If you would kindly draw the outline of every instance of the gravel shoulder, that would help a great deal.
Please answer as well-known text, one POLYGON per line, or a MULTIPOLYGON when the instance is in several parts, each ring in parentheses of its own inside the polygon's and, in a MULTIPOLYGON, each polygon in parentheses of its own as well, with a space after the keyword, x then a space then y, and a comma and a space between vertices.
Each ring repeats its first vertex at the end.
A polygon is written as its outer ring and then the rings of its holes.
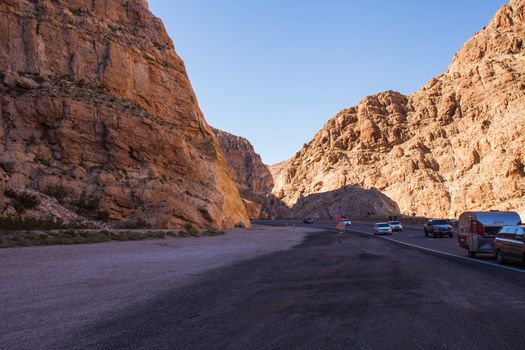
POLYGON ((101 318, 107 318, 125 308, 136 305, 163 293, 198 281, 203 272, 274 252, 289 249, 301 243, 307 233, 316 232, 320 229, 304 228, 255 226, 250 229, 234 229, 223 236, 194 238, 150 240, 134 242, 114 242, 90 245, 52 246, 5 249, 0 250, 0 349, 48 348, 56 340, 101 318))

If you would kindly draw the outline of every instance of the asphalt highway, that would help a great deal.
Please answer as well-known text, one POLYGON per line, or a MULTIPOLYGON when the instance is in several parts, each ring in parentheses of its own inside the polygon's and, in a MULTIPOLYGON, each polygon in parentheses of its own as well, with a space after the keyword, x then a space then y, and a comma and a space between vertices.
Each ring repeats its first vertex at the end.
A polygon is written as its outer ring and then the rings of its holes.
MULTIPOLYGON (((403 246, 422 250, 428 252, 437 254, 441 253, 444 256, 455 257, 466 262, 475 263, 482 265, 487 265, 503 269, 525 273, 525 267, 518 264, 498 265, 493 254, 479 254, 474 258, 469 258, 466 249, 459 247, 456 233, 452 238, 446 236, 433 238, 431 237, 425 237, 422 225, 404 225, 403 231, 393 232, 392 236, 381 236, 380 238, 385 239, 403 246)), ((304 226, 309 227, 325 228, 332 230, 336 230, 336 221, 317 221, 313 224, 305 224, 300 220, 283 220, 267 221, 253 221, 258 224, 291 226, 294 225, 298 227, 304 226)), ((349 234, 356 233, 374 234, 374 223, 366 222, 353 222, 350 226, 345 227, 345 233, 349 234)))
MULTIPOLYGON (((525 342, 525 276, 519 272, 494 268, 483 268, 401 245, 357 231, 360 226, 355 225, 352 232, 344 234, 322 229, 318 232, 309 234, 302 243, 290 249, 265 255, 203 273, 194 283, 182 287, 165 290, 154 298, 98 321, 58 341, 53 348, 74 349, 451 349, 520 349, 525 342)), ((411 235, 407 229, 407 239, 420 239, 411 235)))

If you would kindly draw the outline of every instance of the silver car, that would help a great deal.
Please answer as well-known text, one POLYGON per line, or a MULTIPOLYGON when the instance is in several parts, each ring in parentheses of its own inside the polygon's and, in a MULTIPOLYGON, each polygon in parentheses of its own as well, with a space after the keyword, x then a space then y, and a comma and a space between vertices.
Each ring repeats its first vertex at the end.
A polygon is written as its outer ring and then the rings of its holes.
POLYGON ((383 222, 379 223, 376 223, 374 226, 374 234, 377 235, 392 235, 392 229, 389 223, 383 222))
POLYGON ((392 231, 401 231, 403 230, 403 226, 397 221, 389 221, 388 223, 392 229, 392 231))

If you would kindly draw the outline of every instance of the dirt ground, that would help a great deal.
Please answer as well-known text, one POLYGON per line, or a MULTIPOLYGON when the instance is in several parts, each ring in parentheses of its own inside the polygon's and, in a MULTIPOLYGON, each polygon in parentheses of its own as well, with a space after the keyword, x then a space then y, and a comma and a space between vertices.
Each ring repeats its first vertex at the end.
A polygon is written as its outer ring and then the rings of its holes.
POLYGON ((319 229, 304 228, 255 226, 250 229, 235 229, 222 236, 176 239, 171 238, 129 242, 114 242, 86 245, 51 246, 0 249, 0 349, 29 348, 33 349, 50 348, 55 340, 72 332, 81 330, 84 325, 109 316, 124 308, 139 304, 164 292, 199 280, 201 273, 269 253, 288 249, 301 243, 308 232, 315 232, 319 229))

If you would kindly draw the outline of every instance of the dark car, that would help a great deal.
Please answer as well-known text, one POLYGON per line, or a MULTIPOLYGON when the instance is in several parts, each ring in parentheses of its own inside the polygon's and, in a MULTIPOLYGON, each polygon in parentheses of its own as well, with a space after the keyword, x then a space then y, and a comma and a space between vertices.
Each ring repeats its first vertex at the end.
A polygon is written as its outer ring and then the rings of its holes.
POLYGON ((496 259, 499 264, 509 261, 519 262, 520 263, 525 264, 525 225, 520 225, 518 226, 503 226, 497 234, 494 242, 496 253, 496 259))
POLYGON ((314 220, 310 217, 306 217, 308 218, 304 218, 303 221, 304 224, 313 224, 314 222, 314 220))
POLYGON ((438 235, 444 236, 445 235, 449 237, 453 237, 453 233, 452 226, 445 220, 439 220, 431 219, 427 223, 423 225, 424 232, 426 237, 430 236, 435 237, 438 235))

